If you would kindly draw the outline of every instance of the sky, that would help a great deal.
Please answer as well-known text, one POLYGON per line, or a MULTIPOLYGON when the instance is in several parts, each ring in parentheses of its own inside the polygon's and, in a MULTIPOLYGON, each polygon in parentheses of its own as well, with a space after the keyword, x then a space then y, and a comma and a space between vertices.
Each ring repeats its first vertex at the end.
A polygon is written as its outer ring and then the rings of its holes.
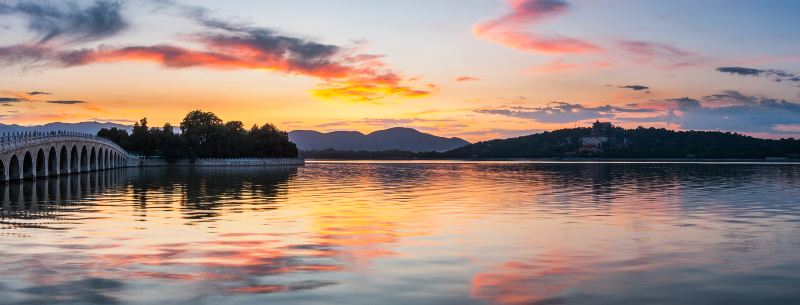
POLYGON ((153 127, 169 122, 176 126, 190 110, 212 111, 225 120, 239 120, 249 125, 269 122, 284 130, 310 129, 319 131, 352 130, 367 132, 402 125, 442 136, 456 136, 472 141, 519 136, 554 129, 587 126, 597 119, 625 127, 663 127, 678 130, 723 130, 770 138, 800 136, 800 1, 690 0, 424 0, 262 1, 94 0, 76 1, 0 0, 0 123, 33 125, 51 122, 103 121, 130 124, 145 116, 153 127))

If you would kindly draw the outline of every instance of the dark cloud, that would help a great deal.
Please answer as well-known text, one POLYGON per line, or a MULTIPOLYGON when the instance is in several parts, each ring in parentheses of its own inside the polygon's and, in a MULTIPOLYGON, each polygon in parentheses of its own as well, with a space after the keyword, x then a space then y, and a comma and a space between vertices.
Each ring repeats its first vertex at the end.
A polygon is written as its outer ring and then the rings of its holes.
POLYGON ((786 81, 791 82, 800 83, 800 75, 776 69, 759 69, 740 67, 720 67, 715 70, 723 73, 729 73, 731 74, 744 76, 763 77, 769 78, 776 82, 782 82, 786 81))
POLYGON ((37 43, 41 44, 57 39, 63 39, 68 42, 92 41, 113 36, 126 28, 128 24, 121 13, 122 5, 121 1, 103 0, 98 0, 85 7, 74 1, 20 1, 0 6, 0 15, 14 15, 23 17, 26 21, 28 29, 40 36, 37 43))
POLYGON ((267 28, 253 26, 243 23, 237 23, 215 17, 208 9, 201 7, 184 5, 169 1, 162 1, 161 3, 179 9, 184 16, 211 30, 222 30, 224 34, 210 34, 206 33, 196 35, 213 50, 223 53, 227 50, 253 50, 262 54, 262 58, 266 60, 276 60, 281 59, 286 61, 296 69, 311 71, 328 67, 335 63, 333 57, 342 52, 342 48, 338 46, 320 43, 305 39, 279 34, 272 30, 267 28))
POLYGON ((650 89, 650 87, 641 85, 627 85, 623 86, 617 86, 620 88, 626 89, 630 89, 636 91, 646 90, 650 89))
MULTIPOLYGON (((370 102, 390 96, 396 96, 409 98, 426 96, 433 93, 435 86, 419 90, 403 84, 407 81, 397 72, 389 68, 380 55, 354 53, 352 49, 319 42, 309 39, 280 34, 270 29, 216 18, 205 8, 184 5, 165 0, 153 0, 161 9, 178 10, 181 16, 189 18, 204 27, 205 32, 183 36, 202 47, 185 47, 171 43, 157 45, 117 47, 109 45, 84 49, 65 48, 64 45, 40 43, 34 44, 19 44, 0 48, 0 63, 12 65, 27 65, 69 67, 100 63, 135 61, 153 62, 168 68, 200 67, 218 69, 245 69, 302 75, 319 78, 323 82, 310 92, 317 97, 362 102, 370 102)), ((31 28, 42 34, 41 42, 68 35, 74 39, 83 40, 106 37, 121 30, 125 24, 119 12, 121 3, 113 1, 98 1, 84 10, 78 10, 76 5, 57 6, 43 2, 19 3, 13 6, 4 5, 2 11, 24 12, 26 16, 41 16, 46 20, 52 16, 61 16, 70 21, 31 21, 31 28), (106 31, 94 30, 93 24, 106 31)))
POLYGON ((0 97, 0 103, 10 103, 23 102, 27 101, 27 100, 19 98, 9 97, 0 97))
POLYGON ((551 103, 544 107, 513 107, 477 110, 476 112, 528 119, 544 123, 568 123, 599 119, 613 120, 618 122, 675 124, 682 129, 703 130, 716 130, 749 133, 800 134, 800 102, 789 101, 760 96, 750 96, 734 90, 728 90, 696 99, 688 97, 651 101, 641 104, 629 104, 622 107, 610 106, 589 107, 580 104, 560 103, 551 103))
POLYGON ((768 133, 779 133, 783 131, 776 129, 782 125, 795 125, 800 124, 800 103, 764 97, 747 96, 736 91, 726 91, 721 93, 704 97, 702 101, 684 98, 677 100, 674 111, 669 112, 669 119, 673 122, 678 124, 685 129, 715 130, 768 133))
POLYGON ((34 91, 30 92, 27 92, 27 94, 32 96, 39 95, 50 95, 51 93, 39 91, 34 91))
POLYGON ((715 69, 719 72, 734 74, 743 75, 756 76, 760 76, 763 71, 763 70, 749 68, 739 67, 722 67, 715 69))
POLYGON ((49 103, 56 104, 69 105, 78 104, 82 104, 86 103, 85 101, 75 100, 50 100, 46 102, 49 103))
POLYGON ((494 114, 533 120, 544 123, 566 123, 600 118, 609 119, 615 118, 618 113, 642 113, 653 112, 654 109, 642 108, 617 107, 608 105, 596 107, 589 107, 578 104, 574 104, 561 102, 552 102, 543 107, 518 107, 487 109, 481 109, 476 111, 479 113, 494 114))

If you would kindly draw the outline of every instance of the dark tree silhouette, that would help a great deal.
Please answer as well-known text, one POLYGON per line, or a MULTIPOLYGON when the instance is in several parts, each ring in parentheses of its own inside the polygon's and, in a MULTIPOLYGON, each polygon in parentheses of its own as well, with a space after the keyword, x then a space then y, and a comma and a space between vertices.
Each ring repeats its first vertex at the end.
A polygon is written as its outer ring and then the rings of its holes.
POLYGON ((800 141, 793 138, 785 139, 762 139, 730 132, 704 131, 675 131, 662 128, 646 128, 626 129, 615 127, 607 130, 607 136, 614 140, 600 152, 579 152, 581 138, 590 135, 590 128, 578 128, 558 130, 514 138, 481 142, 469 145, 437 155, 437 157, 454 158, 547 158, 570 157, 625 158, 727 158, 760 159, 769 157, 796 158, 800 157, 800 141))
POLYGON ((134 124, 130 137, 125 130, 115 128, 99 130, 98 136, 108 138, 127 150, 136 153, 147 156, 160 156, 169 161, 174 161, 182 159, 213 158, 254 158, 277 157, 297 157, 298 153, 296 144, 289 142, 287 133, 279 130, 273 124, 266 124, 261 127, 255 126, 249 131, 245 129, 243 123, 239 121, 230 121, 225 123, 213 113, 196 110, 186 115, 180 125, 181 134, 177 134, 172 126, 167 123, 161 128, 149 128, 146 117, 134 124))

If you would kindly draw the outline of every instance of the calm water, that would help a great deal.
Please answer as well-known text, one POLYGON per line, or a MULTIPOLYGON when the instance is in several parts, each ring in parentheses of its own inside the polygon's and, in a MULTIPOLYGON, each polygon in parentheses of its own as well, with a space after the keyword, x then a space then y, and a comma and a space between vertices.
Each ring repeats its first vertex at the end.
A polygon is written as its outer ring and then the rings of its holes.
POLYGON ((524 304, 800 304, 800 165, 663 164, 365 163, 331 163, 279 169, 127 169, 0 187, 0 304, 524 304))

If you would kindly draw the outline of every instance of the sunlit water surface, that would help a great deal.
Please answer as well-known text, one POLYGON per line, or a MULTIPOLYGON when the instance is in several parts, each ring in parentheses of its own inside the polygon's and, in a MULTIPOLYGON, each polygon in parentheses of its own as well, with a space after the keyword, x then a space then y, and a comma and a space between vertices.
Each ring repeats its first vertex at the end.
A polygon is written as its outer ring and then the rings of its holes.
POLYGON ((188 169, 126 169, 0 186, 0 304, 518 304, 800 304, 800 165, 752 164, 637 164, 437 163, 317 163, 298 168, 188 169))

